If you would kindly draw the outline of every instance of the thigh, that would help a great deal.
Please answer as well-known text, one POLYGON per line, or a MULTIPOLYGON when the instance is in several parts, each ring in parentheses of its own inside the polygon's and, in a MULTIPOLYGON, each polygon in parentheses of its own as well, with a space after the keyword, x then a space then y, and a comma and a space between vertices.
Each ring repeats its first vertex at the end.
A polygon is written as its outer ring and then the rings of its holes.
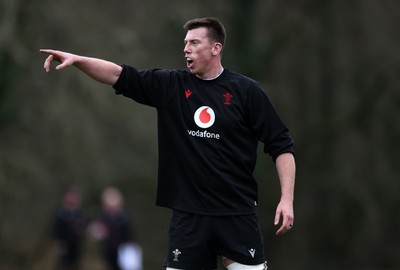
POLYGON ((217 257, 210 246, 209 217, 196 215, 177 211, 174 210, 171 218, 169 232, 169 241, 165 265, 167 267, 181 269, 199 270, 202 269, 217 269, 217 257))
POLYGON ((257 215, 232 216, 215 218, 213 223, 215 238, 215 248, 217 253, 239 263, 247 265, 257 265, 265 262, 264 247, 262 233, 257 215))

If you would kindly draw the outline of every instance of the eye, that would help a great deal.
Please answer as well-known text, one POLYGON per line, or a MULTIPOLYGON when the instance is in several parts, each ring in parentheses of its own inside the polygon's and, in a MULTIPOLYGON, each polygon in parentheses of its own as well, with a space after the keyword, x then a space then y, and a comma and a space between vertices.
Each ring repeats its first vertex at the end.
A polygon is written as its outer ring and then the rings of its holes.
POLYGON ((184 40, 184 44, 185 46, 187 45, 191 45, 195 46, 199 44, 200 44, 200 40, 184 40))

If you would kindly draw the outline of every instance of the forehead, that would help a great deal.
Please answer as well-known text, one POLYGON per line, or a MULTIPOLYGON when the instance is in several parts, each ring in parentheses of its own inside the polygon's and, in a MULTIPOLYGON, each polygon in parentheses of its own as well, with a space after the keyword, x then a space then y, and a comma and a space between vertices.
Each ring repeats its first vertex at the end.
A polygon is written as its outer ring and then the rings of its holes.
POLYGON ((192 40, 196 39, 200 40, 204 39, 208 39, 208 29, 205 27, 199 27, 188 31, 185 38, 186 42, 188 40, 192 40))

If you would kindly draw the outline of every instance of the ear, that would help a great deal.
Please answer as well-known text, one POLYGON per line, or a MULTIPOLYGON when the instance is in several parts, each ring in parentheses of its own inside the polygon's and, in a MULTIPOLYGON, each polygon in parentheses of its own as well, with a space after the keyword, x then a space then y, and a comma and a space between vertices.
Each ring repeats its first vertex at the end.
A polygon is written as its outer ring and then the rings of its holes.
POLYGON ((215 43, 214 44, 214 45, 212 49, 212 53, 213 55, 217 55, 221 53, 222 51, 222 47, 223 47, 221 43, 217 42, 215 43))

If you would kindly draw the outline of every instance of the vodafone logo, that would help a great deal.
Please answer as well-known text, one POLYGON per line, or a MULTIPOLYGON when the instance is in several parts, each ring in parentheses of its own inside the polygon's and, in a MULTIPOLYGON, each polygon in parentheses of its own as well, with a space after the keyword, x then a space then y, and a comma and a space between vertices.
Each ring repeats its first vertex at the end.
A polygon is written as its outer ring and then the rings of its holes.
POLYGON ((213 109, 207 106, 203 106, 199 108, 198 108, 195 113, 194 116, 194 120, 197 126, 198 126, 201 128, 208 128, 212 126, 214 124, 215 120, 215 114, 213 110, 213 109))
MULTIPOLYGON (((212 108, 211 108, 207 106, 203 106, 199 108, 195 112, 194 116, 194 120, 197 126, 203 129, 209 128, 210 127, 214 124, 215 120, 215 114, 212 108)), ((187 130, 187 131, 190 136, 207 139, 214 139, 218 140, 221 138, 220 134, 216 133, 209 132, 208 130, 187 130)))

